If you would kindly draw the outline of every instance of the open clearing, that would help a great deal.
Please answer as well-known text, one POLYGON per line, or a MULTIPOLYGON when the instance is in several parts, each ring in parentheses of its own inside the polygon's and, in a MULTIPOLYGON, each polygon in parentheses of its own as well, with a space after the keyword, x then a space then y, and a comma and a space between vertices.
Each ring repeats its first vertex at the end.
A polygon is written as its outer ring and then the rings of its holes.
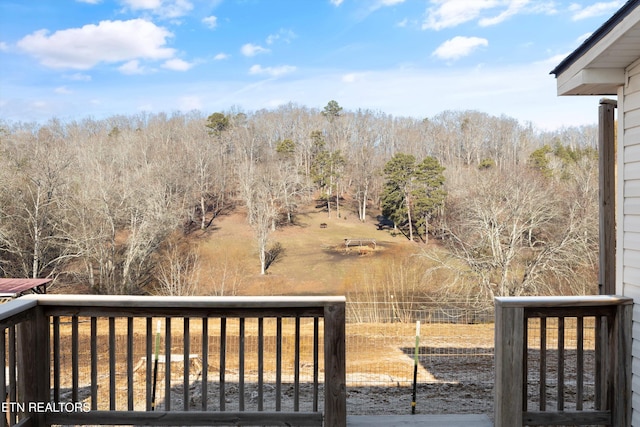
POLYGON ((243 295, 343 295, 358 290, 352 279, 360 273, 396 259, 408 257, 422 250, 425 245, 410 242, 400 234, 394 235, 387 229, 378 229, 376 217, 371 217, 364 223, 359 221, 356 215, 348 212, 338 219, 333 212, 330 218, 325 211, 309 206, 296 216, 294 224, 281 227, 269 235, 270 246, 276 242, 282 245, 284 252, 278 260, 268 268, 266 276, 259 275, 259 262, 254 235, 246 220, 245 212, 240 209, 228 215, 219 216, 213 223, 214 230, 207 232, 201 240, 201 257, 204 264, 200 289, 211 294, 221 292, 210 283, 212 276, 214 282, 220 283, 219 276, 221 271, 238 273, 237 293, 243 295), (344 251, 344 241, 348 238, 367 238, 377 240, 376 249, 354 247, 344 251), (211 271, 213 276, 206 274, 211 271))

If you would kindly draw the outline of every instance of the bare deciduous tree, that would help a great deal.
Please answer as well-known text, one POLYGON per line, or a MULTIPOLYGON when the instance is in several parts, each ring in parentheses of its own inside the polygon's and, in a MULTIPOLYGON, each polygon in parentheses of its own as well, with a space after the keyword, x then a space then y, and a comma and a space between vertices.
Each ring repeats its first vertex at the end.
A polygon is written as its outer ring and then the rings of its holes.
MULTIPOLYGON (((510 174, 495 170, 475 172, 466 179, 475 185, 459 190, 449 205, 448 237, 447 241, 450 252, 460 263, 460 274, 476 284, 475 292, 485 295, 488 301, 495 296, 515 296, 529 294, 547 294, 558 291, 557 283, 583 279, 575 279, 575 269, 582 261, 585 252, 593 251, 593 246, 584 242, 585 236, 590 232, 587 228, 585 212, 579 212, 578 206, 586 200, 567 197, 540 177, 530 173, 510 174)), ((448 262, 442 264, 450 266, 456 264, 448 262)))
POLYGON ((158 285, 157 288, 162 295, 176 296, 195 295, 197 291, 197 285, 199 281, 200 272, 199 257, 197 252, 193 247, 185 248, 177 242, 171 241, 161 252, 157 258, 155 273, 158 285))

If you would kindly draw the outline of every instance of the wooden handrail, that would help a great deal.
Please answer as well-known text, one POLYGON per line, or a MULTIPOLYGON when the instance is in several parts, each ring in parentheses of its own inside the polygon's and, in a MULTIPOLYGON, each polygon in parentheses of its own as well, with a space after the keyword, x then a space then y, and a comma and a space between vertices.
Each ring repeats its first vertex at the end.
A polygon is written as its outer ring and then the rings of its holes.
POLYGON ((631 410, 630 402, 631 390, 631 321, 633 302, 630 298, 615 296, 582 296, 578 297, 501 297, 495 299, 495 364, 496 368, 495 403, 495 426, 518 427, 524 425, 584 425, 603 424, 619 426, 629 425, 631 410), (602 336, 602 354, 596 354, 596 401, 594 410, 585 410, 582 404, 584 377, 584 340, 585 318, 593 318, 596 336, 602 336), (577 369, 575 410, 568 410, 565 403, 564 383, 565 319, 576 318, 576 347, 577 369), (538 410, 531 410, 528 406, 528 374, 530 367, 528 361, 528 335, 529 319, 540 319, 539 405, 538 410), (546 376, 547 362, 547 319, 557 318, 558 327, 556 407, 554 411, 546 406, 547 392, 546 376))
POLYGON ((514 308, 518 307, 523 308, 543 308, 547 307, 552 308, 561 308, 578 307, 582 308, 591 307, 611 306, 628 305, 633 303, 631 298, 613 295, 588 295, 586 296, 533 296, 511 297, 495 297, 495 303, 496 307, 507 308, 511 307, 514 308))

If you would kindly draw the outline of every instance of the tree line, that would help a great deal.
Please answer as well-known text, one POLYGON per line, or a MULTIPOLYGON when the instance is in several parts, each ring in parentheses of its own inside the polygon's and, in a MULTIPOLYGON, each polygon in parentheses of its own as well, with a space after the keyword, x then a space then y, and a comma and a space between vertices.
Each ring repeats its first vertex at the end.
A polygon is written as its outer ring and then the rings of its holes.
POLYGON ((443 288, 485 296, 553 292, 589 292, 595 276, 598 232, 596 126, 590 126, 543 132, 506 116, 498 117, 475 111, 447 111, 428 119, 397 117, 370 110, 344 111, 335 100, 320 110, 289 104, 270 110, 244 112, 236 108, 216 113, 141 114, 62 122, 54 118, 45 124, 0 122, 0 277, 56 277, 65 283, 82 284, 93 293, 190 293, 198 258, 188 236, 210 229, 219 215, 242 207, 256 237, 260 272, 264 274, 279 248, 270 244, 270 232, 294 222, 299 207, 315 199, 324 205, 328 216, 342 216, 347 209, 364 222, 372 211, 386 215, 410 240, 429 242, 429 235, 438 239, 447 250, 424 252, 436 268, 459 270, 443 288))

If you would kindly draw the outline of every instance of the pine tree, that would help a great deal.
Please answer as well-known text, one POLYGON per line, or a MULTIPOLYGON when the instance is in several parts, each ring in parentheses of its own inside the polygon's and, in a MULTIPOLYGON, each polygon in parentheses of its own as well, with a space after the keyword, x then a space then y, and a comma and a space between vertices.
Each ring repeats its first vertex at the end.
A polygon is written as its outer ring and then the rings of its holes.
POLYGON ((386 179, 381 197, 383 215, 391 219, 396 227, 405 223, 409 223, 409 239, 413 240, 412 222, 411 213, 411 186, 414 176, 416 159, 413 155, 401 153, 397 153, 384 167, 384 173, 386 179))
POLYGON ((426 242, 430 220, 435 212, 443 205, 446 193, 443 187, 445 179, 443 174, 444 168, 435 157, 427 157, 418 165, 413 155, 398 153, 385 165, 384 172, 386 179, 381 197, 382 201, 383 214, 393 221, 395 225, 408 224, 409 239, 413 241, 413 230, 415 226, 424 235, 426 242))
POLYGON ((429 156, 424 159, 416 168, 416 183, 413 196, 416 225, 418 229, 424 236, 425 244, 428 240, 428 234, 430 221, 434 214, 444 203, 446 192, 444 189, 445 178, 443 174, 445 169, 436 158, 429 156))

